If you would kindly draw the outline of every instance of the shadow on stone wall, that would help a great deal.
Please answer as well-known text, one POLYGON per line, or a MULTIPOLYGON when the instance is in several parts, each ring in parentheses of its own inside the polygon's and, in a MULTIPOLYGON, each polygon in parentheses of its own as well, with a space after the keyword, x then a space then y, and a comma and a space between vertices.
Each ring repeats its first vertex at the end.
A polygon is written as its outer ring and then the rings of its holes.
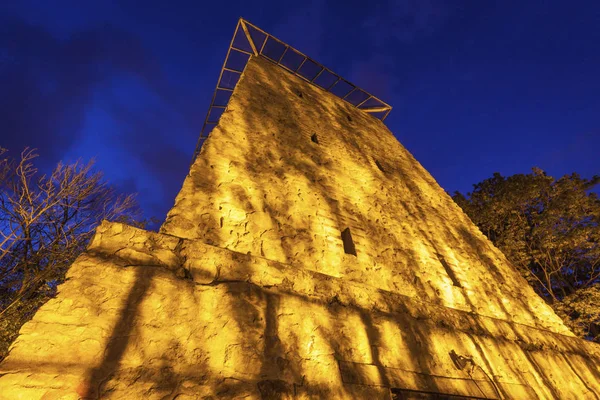
POLYGON ((9 380, 23 389, 32 374, 39 377, 39 390, 61 390, 89 398, 195 398, 203 395, 217 397, 288 398, 300 394, 334 398, 382 398, 391 386, 496 398, 496 389, 508 399, 535 389, 549 398, 560 398, 581 388, 599 392, 600 373, 593 367, 600 357, 576 339, 537 329, 542 327, 568 333, 525 283, 419 164, 404 150, 378 121, 348 105, 323 97, 319 90, 276 73, 251 61, 214 133, 208 138, 161 230, 164 236, 124 227, 79 258, 69 272, 70 280, 61 286, 58 298, 45 305, 24 330, 0 369, 0 390, 9 380), (454 368, 449 351, 470 356, 480 368, 470 375, 454 368), (344 253, 339 233, 349 226, 356 241, 357 256, 344 253), (59 339, 45 343, 35 332, 43 331, 59 339), (75 309, 82 319, 74 321, 75 309))
POLYGON ((489 244, 460 209, 378 120, 259 59, 249 63, 218 125, 208 139, 161 231, 185 238, 197 238, 208 243, 336 276, 369 283, 377 287, 411 296, 426 295, 430 301, 492 317, 506 319, 563 333, 568 332, 562 323, 507 262, 500 252, 489 244), (351 228, 358 253, 357 257, 344 254, 340 234, 347 227, 351 228), (450 269, 456 275, 455 285, 448 275, 450 269), (310 139, 316 134, 318 143, 310 139))
POLYGON ((505 398, 514 398, 515 390, 525 393, 533 387, 550 397, 561 398, 573 388, 562 388, 554 376, 558 371, 575 386, 598 391, 593 382, 600 382, 600 373, 592 368, 591 355, 575 344, 580 340, 495 320, 483 319, 475 315, 428 304, 359 284, 274 263, 261 258, 198 244, 191 251, 176 253, 189 245, 175 239, 125 227, 112 241, 102 242, 79 259, 70 271, 70 279, 60 287, 60 295, 33 318, 31 332, 44 326, 47 336, 68 323, 71 311, 61 305, 72 304, 90 318, 71 325, 72 337, 56 341, 43 355, 31 353, 40 337, 22 335, 1 367, 0 386, 23 373, 23 384, 47 376, 54 388, 50 392, 76 393, 86 398, 193 398, 204 394, 220 398, 247 396, 258 398, 290 398, 299 394, 341 398, 368 397, 382 398, 387 388, 394 387, 495 397, 495 392, 489 381, 493 376, 505 398), (455 369, 448 354, 452 350, 471 357, 487 372, 475 371, 472 376, 455 369), (207 260, 216 260, 218 267, 211 280, 194 281, 195 269, 180 272, 183 264, 212 270, 207 260), (172 263, 142 264, 153 253, 172 263), (54 313, 55 325, 43 325, 48 313, 54 313), (68 358, 71 350, 81 353, 81 359, 68 358), (97 335, 100 326, 106 327, 103 335, 97 335), (91 340, 103 341, 97 349, 91 340), (199 260, 185 259, 198 254, 199 260), (164 255, 168 249, 176 256, 164 255))
MULTIPOLYGON (((117 258, 113 252, 105 253, 93 251, 93 261, 97 267, 111 265, 122 271, 135 271, 129 289, 118 294, 123 303, 107 338, 102 360, 99 364, 87 372, 88 380, 76 390, 85 397, 94 398, 127 392, 132 382, 143 383, 148 387, 146 395, 157 394, 174 396, 180 391, 182 384, 203 386, 206 391, 225 397, 258 391, 263 398, 270 398, 269 393, 278 398, 285 394, 291 395, 299 390, 310 393, 351 396, 341 384, 337 361, 352 357, 352 332, 336 335, 343 326, 344 317, 350 312, 358 315, 363 326, 353 326, 354 331, 365 332, 367 343, 360 343, 369 353, 363 362, 382 367, 378 359, 378 349, 381 345, 378 332, 372 321, 372 311, 341 304, 337 294, 329 292, 329 300, 309 297, 295 293, 290 286, 266 288, 242 281, 215 282, 199 286, 189 279, 177 279, 173 272, 158 266, 139 265, 139 259, 117 258), (226 288, 216 300, 230 305, 225 319, 242 328, 224 347, 229 356, 225 363, 233 360, 241 363, 232 369, 246 370, 246 380, 241 374, 226 376, 219 370, 211 370, 207 362, 190 365, 176 365, 181 361, 173 357, 173 342, 185 347, 184 338, 163 333, 160 339, 167 346, 159 363, 144 356, 145 335, 152 335, 152 318, 149 322, 147 299, 150 291, 158 289, 156 280, 164 281, 166 272, 169 280, 176 280, 181 290, 164 294, 176 297, 169 302, 174 306, 187 301, 180 301, 182 296, 194 296, 195 289, 215 290, 218 286, 226 288), (315 359, 300 356, 308 350, 301 350, 310 335, 314 335, 318 354, 315 359), (303 330, 306 319, 302 318, 305 309, 320 312, 312 322, 317 329, 310 334, 303 330), (324 373, 337 383, 315 381, 313 371, 317 367, 314 363, 326 365, 324 373), (289 324, 282 333, 278 320, 286 312, 291 317, 297 329, 291 329, 289 324), (279 306, 282 298, 294 298, 300 306, 296 310, 279 306), (183 369, 190 372, 182 375, 175 371, 183 369), (132 365, 132 359, 138 359, 137 365, 132 365), (322 355, 330 360, 318 360, 322 355), (306 369, 307 362, 312 368, 306 369), (243 353, 236 356, 235 351, 243 353)), ((237 270, 237 274, 249 276, 256 273, 250 264, 252 257, 239 254, 234 257, 238 265, 223 266, 237 270)), ((420 337, 418 351, 428 353, 426 337, 420 337)), ((383 369, 379 378, 385 386, 390 386, 383 369)), ((94 276, 89 276, 89 282, 82 282, 101 286, 102 282, 94 282, 94 276)), ((208 338, 202 346, 210 349, 212 342, 208 338)), ((100 314, 110 312, 101 307, 94 311, 100 314)), ((419 359, 416 353, 406 356, 412 360, 419 359)), ((193 324, 193 321, 173 321, 173 323, 193 324)), ((89 303, 94 305, 99 299, 90 298, 89 303)), ((116 271, 114 277, 118 278, 120 272, 116 271)))

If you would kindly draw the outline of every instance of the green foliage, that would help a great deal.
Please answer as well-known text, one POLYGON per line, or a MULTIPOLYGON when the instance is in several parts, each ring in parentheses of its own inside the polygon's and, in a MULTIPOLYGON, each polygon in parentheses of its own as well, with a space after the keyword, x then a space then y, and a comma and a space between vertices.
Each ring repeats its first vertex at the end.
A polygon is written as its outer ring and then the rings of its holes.
MULTIPOLYGON (((535 168, 531 174, 518 174, 505 178, 498 173, 474 186, 474 190, 466 196, 456 192, 453 198, 485 235, 501 250, 540 295, 565 316, 567 302, 574 312, 569 311, 568 315, 588 316, 585 323, 578 317, 578 326, 589 326, 584 335, 579 327, 575 330, 586 337, 596 327, 598 312, 579 309, 587 304, 582 298, 592 298, 600 279, 600 201, 597 195, 589 190, 600 182, 600 175, 585 180, 577 174, 566 175, 559 179, 546 175, 542 170, 535 168)), ((572 318, 565 322, 573 327, 572 318)))
POLYGON ((555 303, 554 308, 556 312, 565 322, 576 335, 580 336, 593 341, 600 342, 600 284, 594 284, 592 286, 580 289, 562 299, 562 301, 555 303))
POLYGON ((101 173, 92 170, 92 163, 84 164, 77 162, 67 165, 59 162, 50 175, 41 175, 35 167, 36 154, 31 150, 26 149, 19 158, 3 157, 7 151, 0 149, 0 360, 5 356, 7 348, 17 335, 22 324, 31 318, 39 306, 55 295, 57 286, 64 281, 67 269, 85 248, 96 227, 103 219, 114 220, 140 225, 137 221, 139 210, 132 195, 120 195, 110 186, 105 183, 101 173))

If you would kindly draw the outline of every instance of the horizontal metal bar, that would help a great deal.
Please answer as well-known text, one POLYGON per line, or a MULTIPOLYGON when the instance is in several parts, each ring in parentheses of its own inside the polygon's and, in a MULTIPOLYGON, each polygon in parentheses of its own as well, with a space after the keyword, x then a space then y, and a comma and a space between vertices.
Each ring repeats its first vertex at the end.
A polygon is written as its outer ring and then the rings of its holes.
POLYGON ((226 71, 237 73, 240 74, 244 71, 242 71, 233 69, 225 67, 222 68, 226 71))
POLYGON ((260 56, 271 61, 276 64, 278 64, 278 61, 275 59, 270 57, 270 56, 263 54, 260 55, 260 56))
MULTIPOLYGON (((313 59, 300 51, 290 46, 289 47, 290 49, 304 58, 303 62, 300 65, 294 72, 296 75, 308 81, 308 80, 297 73, 306 61, 310 61, 323 68, 327 71, 333 75, 338 78, 335 82, 326 89, 325 90, 329 91, 341 80, 349 85, 354 88, 358 88, 358 87, 340 76, 334 72, 330 69, 317 62, 313 59)), ((265 35, 265 39, 263 45, 261 49, 261 54, 266 43, 269 38, 278 42, 283 45, 287 45, 283 41, 268 33, 256 26, 249 22, 245 20, 244 21, 246 24, 251 26, 258 31, 265 35)), ((375 99, 385 106, 391 110, 391 106, 374 96, 370 93, 360 89, 363 92, 370 97, 375 99)), ((285 67, 284 65, 279 64, 280 66, 285 67)), ((289 71, 292 69, 285 68, 289 71)), ((348 95, 352 93, 348 93, 348 95)))
MULTIPOLYGON (((341 77, 330 69, 317 62, 310 57, 306 55, 300 51, 290 46, 291 49, 302 57, 306 57, 303 63, 308 60, 312 61, 317 65, 322 67, 333 75, 339 78, 348 84, 353 87, 358 87, 345 79, 341 77)), ((266 35, 266 37, 260 52, 261 54, 268 37, 284 45, 287 45, 283 41, 273 36, 251 23, 246 20, 241 19, 247 24, 251 26, 258 31, 266 35)), ((384 102, 370 93, 365 91, 361 89, 366 94, 371 96, 386 106, 391 107, 390 105, 384 102)), ((327 89, 328 90, 335 85, 337 81, 327 89)), ((296 71, 297 71, 301 68, 302 64, 301 65, 296 71)))
POLYGON ((389 107, 379 107, 361 108, 360 110, 371 113, 374 112, 381 112, 390 110, 392 109, 388 106, 389 107))
POLYGON ((243 20, 246 24, 251 26, 253 27, 259 31, 263 33, 267 33, 263 31, 263 30, 256 26, 251 23, 245 19, 244 18, 240 18, 240 20, 243 20))
POLYGON ((357 86, 353 84, 347 80, 343 78, 341 78, 341 82, 342 81, 349 85, 353 87, 355 87, 357 86))
POLYGON ((220 109, 225 109, 228 105, 216 105, 214 104, 218 90, 233 92, 236 87, 231 88, 219 86, 223 77, 224 70, 233 73, 242 74, 245 67, 240 70, 226 67, 230 54, 232 50, 250 56, 261 56, 265 59, 283 68, 305 81, 318 86, 329 92, 342 81, 350 86, 352 89, 343 96, 338 96, 353 106, 363 111, 370 113, 385 112, 381 120, 384 121, 391 111, 392 107, 388 104, 350 82, 305 54, 290 46, 281 40, 273 36, 240 17, 236 26, 235 31, 230 43, 217 83, 200 135, 194 154, 194 158, 199 154, 201 145, 208 135, 204 130, 208 130, 208 125, 212 125, 211 131, 218 122, 220 117, 215 121, 208 121, 213 108, 220 109), (271 58, 263 53, 267 43, 270 39, 286 47, 278 59, 271 58), (294 70, 280 63, 290 50, 304 58, 299 66, 294 70), (321 69, 312 79, 308 78, 298 73, 308 60, 321 69), (234 42, 240 29, 240 26, 253 51, 250 52, 240 48, 234 47, 234 42), (314 82, 326 71, 337 79, 326 88, 314 82), (357 90, 361 91, 368 97, 356 105, 346 99, 357 90), (249 27, 264 35, 264 40, 261 45, 259 50, 252 36, 249 27), (383 105, 374 107, 361 108, 369 99, 373 99, 383 105))
POLYGON ((286 66, 282 64, 277 64, 281 67, 285 69, 295 75, 296 75, 295 71, 286 66))
POLYGON ((289 46, 286 43, 273 36, 269 34, 270 37, 274 40, 278 42, 284 46, 289 46))
POLYGON ((296 74, 297 77, 309 83, 311 83, 311 81, 307 78, 299 74, 296 74))
POLYGON ((240 49, 237 48, 232 46, 231 49, 237 51, 251 56, 254 55, 253 53, 240 49))
MULTIPOLYGON (((246 20, 242 19, 246 24, 252 26, 253 28, 274 40, 282 44, 287 46, 285 42, 268 33, 246 20)), ((326 69, 326 70, 334 75, 339 77, 339 75, 335 73, 330 69, 315 61, 315 60, 296 49, 290 46, 291 49, 295 52, 318 65, 326 69)), ((353 87, 357 87, 357 86, 346 80, 342 78, 341 79, 353 87)), ((384 104, 389 106, 388 104, 380 100, 373 96, 375 98, 380 101, 384 104)), ((371 94, 363 90, 366 94, 371 95, 371 94)), ((265 42, 266 44, 266 39, 265 42)), ((264 48, 264 43, 263 46, 264 48)))

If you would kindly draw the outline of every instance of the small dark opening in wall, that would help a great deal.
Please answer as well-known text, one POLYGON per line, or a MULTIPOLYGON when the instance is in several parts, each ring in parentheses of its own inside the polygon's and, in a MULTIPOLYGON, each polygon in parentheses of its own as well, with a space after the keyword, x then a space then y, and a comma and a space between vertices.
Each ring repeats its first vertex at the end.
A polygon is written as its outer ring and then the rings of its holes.
POLYGON ((385 172, 384 168, 383 167, 379 161, 377 160, 375 160, 375 163, 378 168, 381 172, 385 172))
POLYGON ((352 122, 352 119, 350 115, 347 115, 347 120, 350 122, 352 122))
POLYGON ((303 98, 303 95, 301 91, 297 90, 295 90, 295 93, 298 97, 303 98))
POLYGON ((345 253, 357 256, 355 245, 353 241, 351 233, 349 228, 347 228, 342 231, 341 236, 345 253))
POLYGON ((316 133, 314 133, 311 137, 311 141, 317 144, 319 144, 319 143, 316 133))

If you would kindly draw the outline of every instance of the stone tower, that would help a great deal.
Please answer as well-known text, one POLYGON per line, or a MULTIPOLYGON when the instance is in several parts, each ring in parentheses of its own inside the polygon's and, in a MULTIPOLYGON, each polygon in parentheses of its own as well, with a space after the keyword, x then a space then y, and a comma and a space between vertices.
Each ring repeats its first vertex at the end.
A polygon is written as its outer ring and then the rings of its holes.
MULTIPOLYGON (((380 120, 390 109, 385 103, 365 106, 373 98, 353 101, 339 97, 285 64, 285 56, 268 58, 271 36, 240 20, 233 42, 246 38, 248 60, 222 115, 203 145, 159 234, 108 221, 99 227, 86 252, 75 261, 57 297, 45 304, 23 329, 0 368, 0 399, 289 399, 304 398, 359 399, 600 399, 600 346, 576 338, 526 282, 380 120)), ((238 71, 228 66, 231 48, 217 87, 221 87, 226 72, 238 71)), ((216 93, 210 109, 219 107, 216 93)))

